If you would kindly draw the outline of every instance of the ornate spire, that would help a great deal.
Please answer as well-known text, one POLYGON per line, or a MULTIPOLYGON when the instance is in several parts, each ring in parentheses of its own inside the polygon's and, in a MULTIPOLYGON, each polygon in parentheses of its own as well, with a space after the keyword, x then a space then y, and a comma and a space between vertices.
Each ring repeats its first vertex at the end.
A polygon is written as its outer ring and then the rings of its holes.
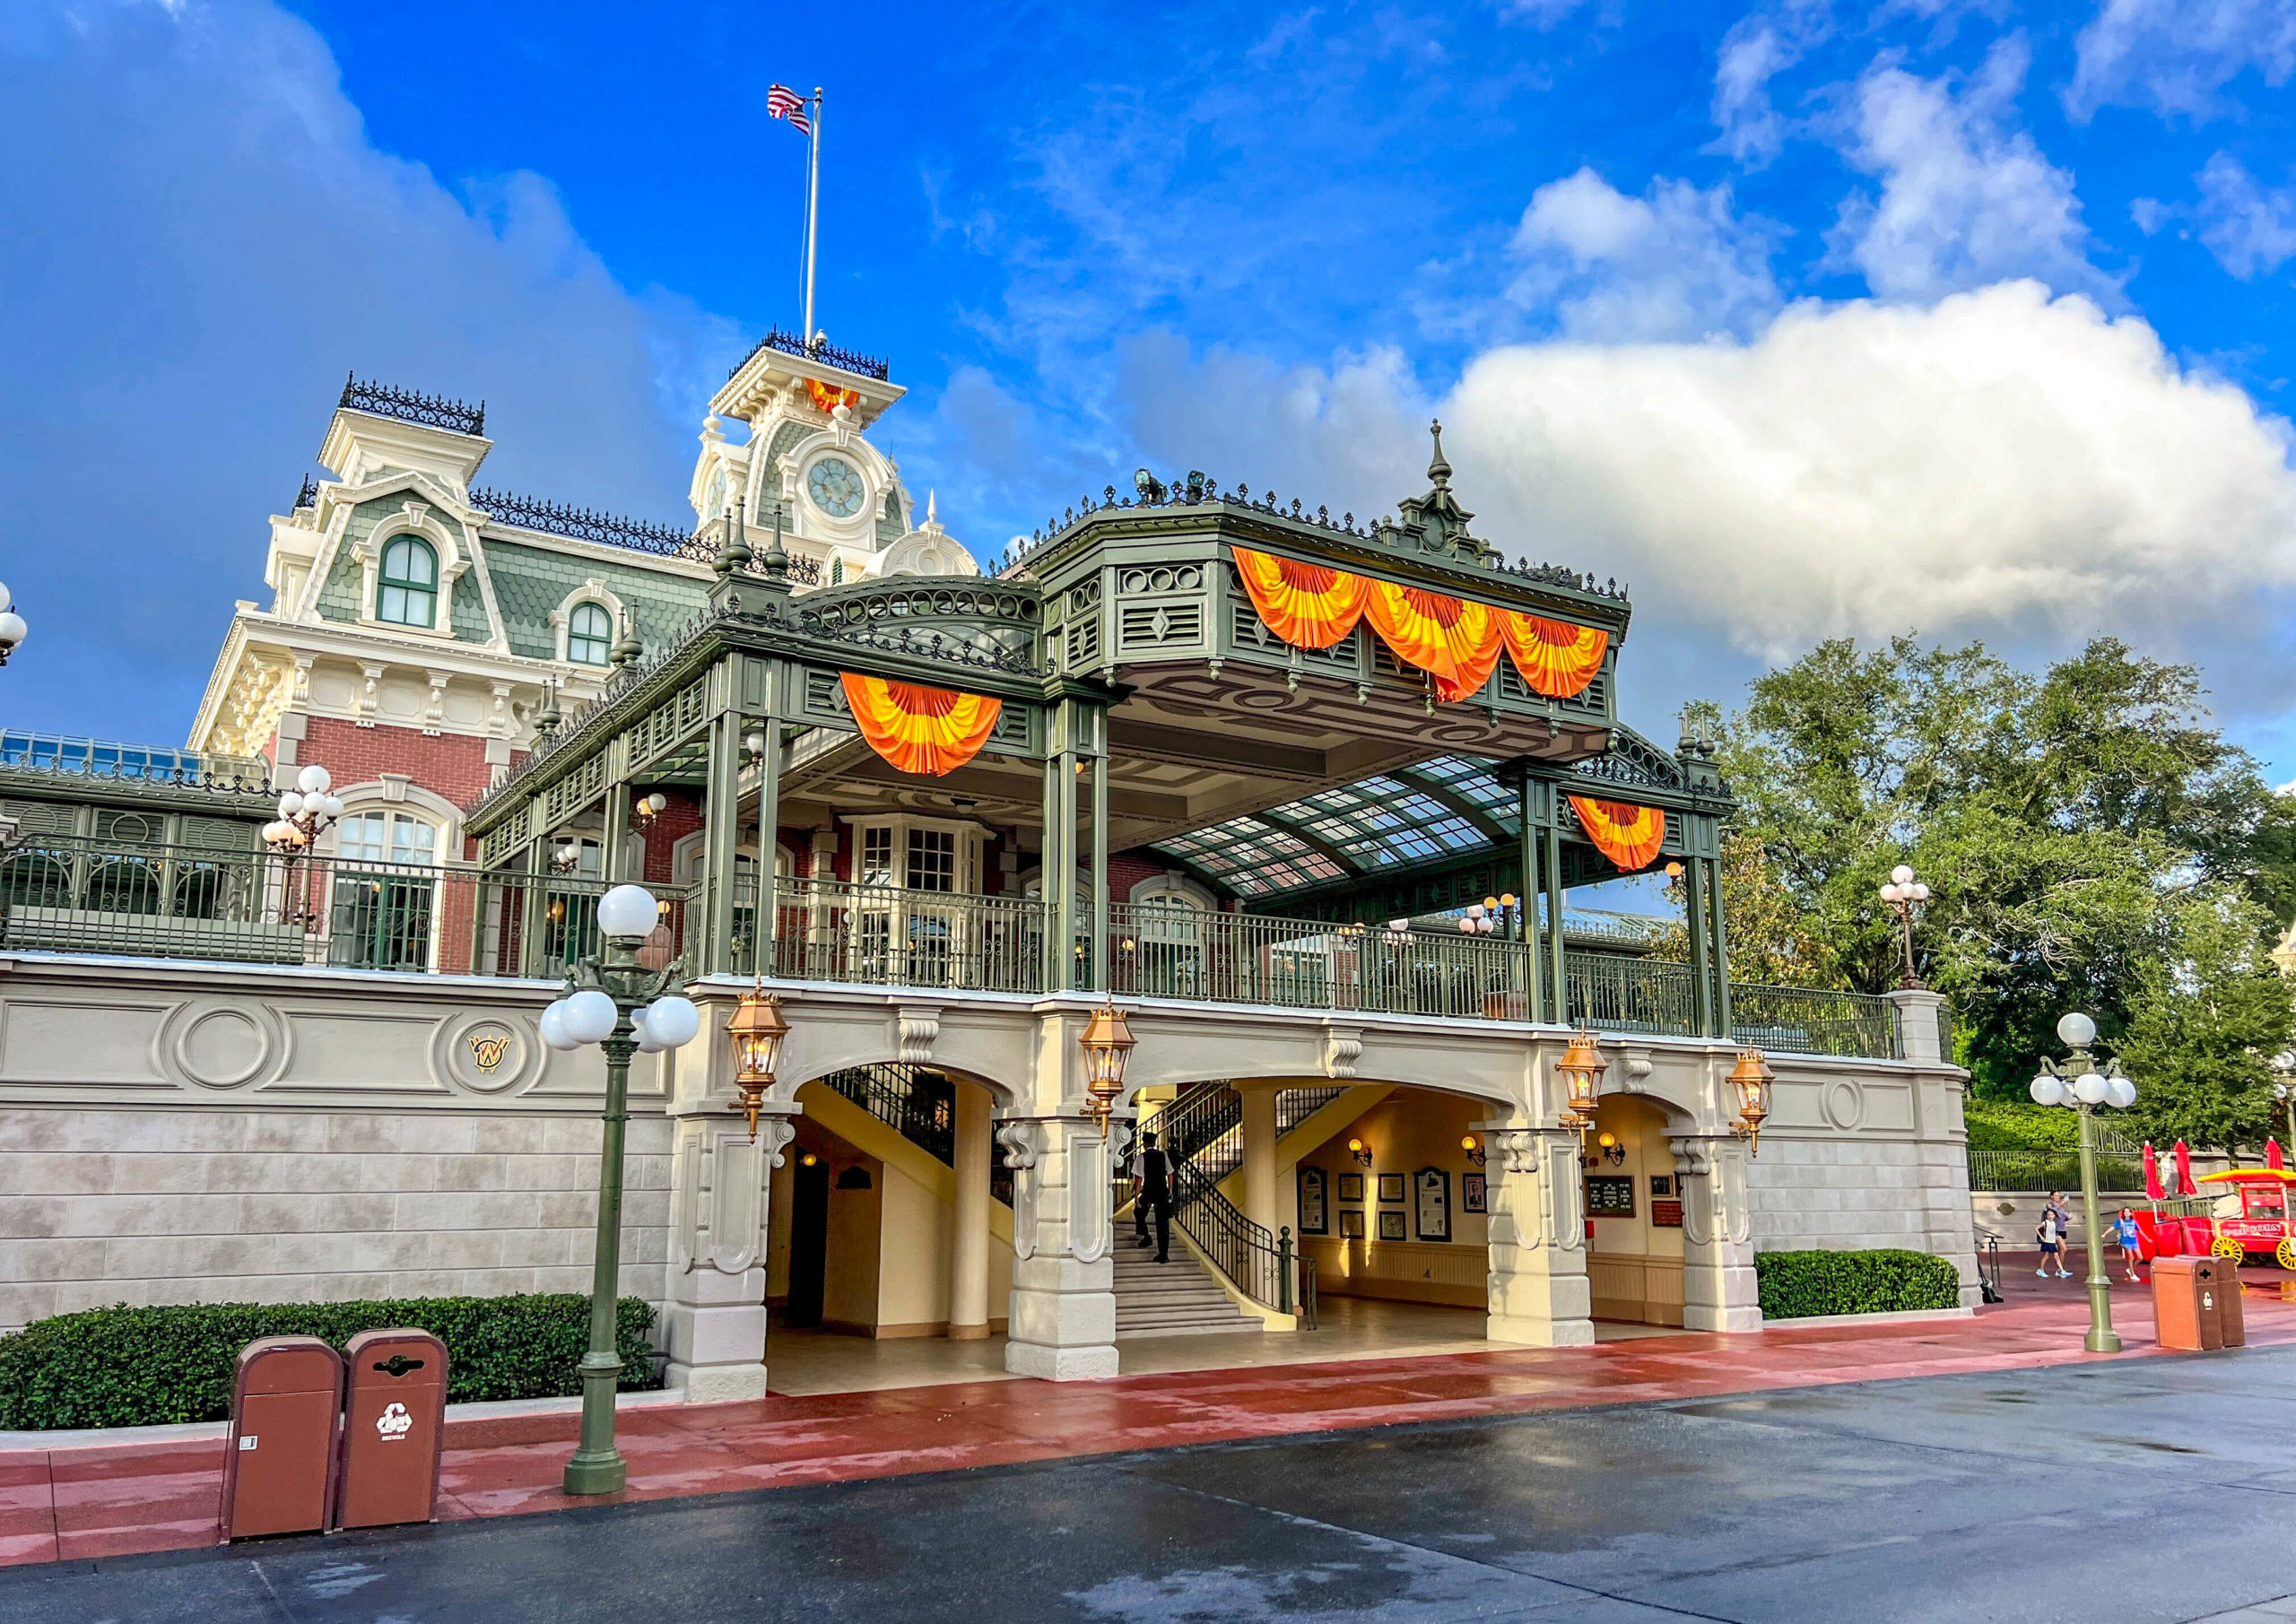
POLYGON ((772 543, 762 559, 768 578, 777 582, 786 581, 788 572, 789 558, 784 547, 780 511, 777 506, 772 543))
POLYGON ((555 731, 562 720, 556 700, 556 687, 554 680, 545 679, 542 707, 535 716, 535 728, 537 739, 544 738, 555 731))
POLYGON ((1440 438, 1442 427, 1439 420, 1432 420, 1431 427, 1433 442, 1433 454, 1427 473, 1436 490, 1447 490, 1452 469, 1443 454, 1440 438))
POLYGON ((720 547, 712 566, 720 579, 729 578, 749 562, 752 555, 746 544, 744 529, 738 507, 730 506, 725 510, 720 547))
POLYGON ((622 612, 621 635, 610 652, 610 664, 618 672, 635 664, 643 656, 643 646, 635 634, 631 612, 626 606, 622 612))

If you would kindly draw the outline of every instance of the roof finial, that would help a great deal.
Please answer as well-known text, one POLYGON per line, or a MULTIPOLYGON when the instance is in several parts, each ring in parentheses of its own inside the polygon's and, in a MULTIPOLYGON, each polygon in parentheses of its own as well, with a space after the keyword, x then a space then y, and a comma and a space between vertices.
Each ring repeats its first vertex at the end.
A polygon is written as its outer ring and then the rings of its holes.
POLYGON ((928 526, 937 522, 937 493, 935 489, 928 489, 927 520, 928 526))
POLYGON ((767 576, 771 579, 780 581, 786 579, 788 571, 789 559, 784 546, 780 509, 777 505, 772 542, 762 560, 767 576))
POLYGON ((1428 471, 1431 480, 1437 489, 1448 488, 1448 482, 1452 471, 1451 466, 1445 458, 1440 442, 1441 426, 1439 420, 1432 420, 1431 431, 1433 441, 1433 456, 1428 471))
POLYGON ((738 506, 729 504, 724 513, 720 549, 712 566, 721 579, 733 576, 750 561, 752 555, 745 540, 745 532, 738 506))

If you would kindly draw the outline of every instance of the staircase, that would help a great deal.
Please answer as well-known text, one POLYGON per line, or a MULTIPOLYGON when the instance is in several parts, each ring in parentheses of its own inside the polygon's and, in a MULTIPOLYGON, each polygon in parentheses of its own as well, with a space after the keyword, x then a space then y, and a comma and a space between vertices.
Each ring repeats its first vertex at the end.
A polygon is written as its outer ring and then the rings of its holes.
POLYGON ((1128 1217, 1119 1220, 1114 1258, 1117 1341, 1183 1334, 1260 1333, 1265 1328, 1261 1318, 1242 1311, 1205 1269, 1175 1238, 1170 1261, 1161 1266, 1153 1262, 1153 1248, 1137 1248, 1128 1217))

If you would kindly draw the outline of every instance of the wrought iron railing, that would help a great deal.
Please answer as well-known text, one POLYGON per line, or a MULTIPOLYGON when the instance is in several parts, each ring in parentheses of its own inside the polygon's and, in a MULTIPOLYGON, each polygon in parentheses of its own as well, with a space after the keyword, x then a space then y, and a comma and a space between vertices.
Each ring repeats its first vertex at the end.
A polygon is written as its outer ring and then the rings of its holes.
MULTIPOLYGON (((2077 1190, 2083 1183, 2078 1152, 2040 1152, 1971 1150, 1968 1153, 1970 1189, 1979 1192, 2034 1192, 2077 1190)), ((2144 1189, 2141 1162, 2130 1157, 2100 1155, 2096 1160, 2100 1191, 2118 1195, 2140 1194, 2144 1189)))
POLYGON ((883 381, 889 379, 889 363, 882 359, 867 356, 818 339, 809 345, 801 334, 784 332, 777 327, 769 330, 737 365, 728 371, 729 379, 761 352, 769 349, 796 356, 818 360, 856 374, 883 381))
POLYGON ((374 381, 360 379, 349 373, 338 403, 338 406, 474 436, 484 434, 485 402, 471 404, 374 381))
POLYGON ((1840 1056, 1893 1056, 1901 1052, 1894 1007, 1882 997, 1832 990, 1786 987, 1733 983, 1730 991, 1734 1033, 1738 1041, 1770 1050, 1840 1056))
POLYGON ((0 769, 202 787, 227 793, 268 794, 271 781, 270 762, 259 758, 13 730, 0 731, 0 769))
POLYGON ((820 1080, 823 1084, 862 1108, 944 1163, 954 1167, 954 1086, 943 1073, 908 1063, 887 1063, 857 1067, 826 1074, 820 1080))
MULTIPOLYGON (((782 877, 774 881, 776 930, 768 973, 781 978, 965 991, 1033 993, 1043 990, 1044 909, 1037 899, 922 890, 826 880, 782 877)), ((753 882, 736 889, 736 965, 748 968, 756 914, 753 882)))
POLYGON ((1193 1084, 1156 1117, 1153 1125, 1173 1172, 1175 1220, 1210 1264, 1245 1296, 1280 1312, 1297 1315, 1305 1327, 1314 1327, 1316 1296, 1314 1263, 1299 1253, 1287 1226, 1278 1234, 1244 1215, 1218 1188, 1240 1158, 1241 1099, 1224 1081, 1193 1084))
POLYGON ((1478 1017, 1497 1012, 1489 1001, 1524 988, 1524 957, 1518 944, 1464 937, 1447 939, 1427 934, 1153 905, 1118 905, 1110 908, 1110 988, 1118 994, 1318 1009, 1478 1017))
MULTIPOLYGON (((577 959, 597 951, 596 904, 604 881, 572 875, 507 873, 463 866, 399 864, 339 856, 283 857, 189 847, 132 846, 34 836, 0 856, 0 943, 13 951, 113 954, 215 961, 315 965, 371 970, 557 978, 577 959)), ((665 965, 683 951, 685 898, 672 890, 660 896, 663 923, 641 951, 642 961, 665 965)))

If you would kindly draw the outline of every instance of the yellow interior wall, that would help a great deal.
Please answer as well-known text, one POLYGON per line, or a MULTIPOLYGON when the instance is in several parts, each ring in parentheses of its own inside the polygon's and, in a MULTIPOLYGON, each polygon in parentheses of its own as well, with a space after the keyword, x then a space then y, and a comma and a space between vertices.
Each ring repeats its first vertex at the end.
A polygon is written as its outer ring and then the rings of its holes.
POLYGON ((823 1328, 874 1333, 879 1324, 880 1268, 885 1185, 882 1163, 850 1152, 831 1158, 823 1313, 823 1328), (857 1166, 870 1176, 868 1189, 839 1189, 838 1177, 857 1166))
POLYGON ((875 1323, 878 1335, 933 1335, 945 1330, 949 1318, 949 1298, 953 1237, 953 1208, 895 1168, 884 1175, 875 1323))
MULTIPOLYGON (((1591 1176, 1630 1176, 1635 1180, 1636 1211, 1633 1217, 1596 1217, 1591 1249, 1597 1252, 1682 1259, 1684 1240, 1681 1228, 1657 1228, 1650 1223, 1650 1176, 1674 1177, 1674 1159, 1666 1144, 1663 1115, 1646 1102, 1625 1097, 1610 1097, 1597 1107, 1595 1129, 1596 1165, 1587 1169, 1591 1176), (1614 1134, 1626 1156, 1623 1165, 1615 1166, 1601 1159, 1597 1140, 1605 1132, 1614 1134)), ((1681 1199, 1678 1180, 1674 1199, 1681 1199)))
POLYGON ((1431 1090, 1400 1088, 1279 1174, 1287 1182, 1283 1203, 1296 1227, 1297 1168, 1316 1166, 1326 1171, 1329 1235, 1300 1237, 1303 1252, 1317 1262, 1318 1292, 1477 1307, 1487 1302, 1488 1214, 1465 1211, 1463 1176, 1487 1171, 1474 1166, 1461 1142, 1474 1123, 1492 1114, 1488 1104, 1431 1090), (1451 1238, 1448 1242, 1420 1241, 1411 1176, 1431 1165, 1449 1173, 1451 1238), (1406 1239, 1401 1244, 1378 1240, 1377 1180, 1380 1173, 1403 1175, 1405 1197, 1398 1209, 1406 1216, 1406 1239), (1352 1206, 1365 1214, 1366 1237, 1360 1241, 1342 1238, 1340 1215, 1352 1206), (1342 1175, 1361 1171, 1364 1177, 1364 1201, 1344 1203, 1338 1194, 1342 1175), (1346 1147, 1350 1137, 1361 1138, 1372 1152, 1372 1166, 1361 1168, 1346 1147))

